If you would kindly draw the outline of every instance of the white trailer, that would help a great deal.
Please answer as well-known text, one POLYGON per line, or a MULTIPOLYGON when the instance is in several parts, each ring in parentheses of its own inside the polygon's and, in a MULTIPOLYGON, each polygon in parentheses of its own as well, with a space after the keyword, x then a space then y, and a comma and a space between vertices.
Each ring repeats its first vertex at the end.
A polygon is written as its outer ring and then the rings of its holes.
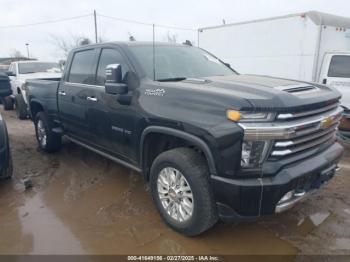
POLYGON ((244 22, 203 28, 199 29, 198 36, 199 46, 213 53, 229 64, 236 70, 241 73, 267 75, 286 78, 323 83, 334 87, 343 93, 342 104, 350 110, 350 18, 337 16, 313 11, 309 12, 244 22))

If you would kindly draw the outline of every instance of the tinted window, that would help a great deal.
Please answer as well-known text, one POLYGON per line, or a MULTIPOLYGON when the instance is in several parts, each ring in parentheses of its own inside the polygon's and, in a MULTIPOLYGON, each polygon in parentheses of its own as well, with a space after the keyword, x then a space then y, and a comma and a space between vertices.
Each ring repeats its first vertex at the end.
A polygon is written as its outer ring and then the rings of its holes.
POLYGON ((332 57, 328 73, 328 77, 335 77, 350 78, 350 56, 345 56, 337 55, 332 57))
POLYGON ((87 51, 83 51, 75 53, 73 59, 71 67, 68 81, 70 82, 77 83, 90 84, 94 84, 94 74, 93 70, 94 66, 94 59, 95 51, 93 50, 85 50, 87 51))
POLYGON ((124 78, 125 74, 125 73, 129 71, 129 69, 124 60, 120 52, 114 49, 103 49, 100 58, 97 73, 96 84, 101 86, 105 84, 106 77, 105 72, 107 66, 111 64, 120 64, 122 68, 122 73, 124 78))
MULTIPOLYGON (((155 47, 155 76, 156 80, 162 80, 170 78, 193 78, 213 76, 224 75, 231 75, 236 74, 216 58, 205 51, 194 47, 174 45, 173 46, 163 45, 159 45, 155 47)), ((140 46, 129 46, 130 49, 145 71, 149 78, 153 79, 153 47, 149 45, 140 46)))
POLYGON ((44 62, 35 62, 33 63, 28 62, 24 63, 19 63, 18 68, 19 66, 19 73, 22 74, 27 74, 41 72, 55 72, 60 73, 61 71, 60 67, 58 63, 44 62))

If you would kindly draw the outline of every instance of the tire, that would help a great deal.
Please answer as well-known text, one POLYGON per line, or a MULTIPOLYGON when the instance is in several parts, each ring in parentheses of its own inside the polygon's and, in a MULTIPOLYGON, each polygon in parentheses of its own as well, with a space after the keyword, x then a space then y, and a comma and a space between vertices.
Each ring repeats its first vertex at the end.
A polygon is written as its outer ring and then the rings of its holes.
POLYGON ((28 116, 27 111, 27 107, 22 94, 16 94, 15 97, 15 105, 17 116, 17 117, 21 120, 27 119, 28 116))
POLYGON ((0 179, 4 180, 5 179, 10 179, 12 177, 13 171, 13 166, 12 157, 10 153, 9 159, 9 163, 7 167, 3 171, 0 176, 0 179))
POLYGON ((47 117, 44 112, 38 112, 35 117, 34 121, 36 136, 38 143, 40 148, 46 152, 52 153, 57 151, 61 148, 62 142, 61 136, 53 132, 52 131, 49 124, 47 117))
POLYGON ((174 230, 188 236, 194 236, 198 235, 212 227, 218 220, 217 212, 213 194, 210 187, 209 180, 209 173, 206 161, 200 154, 189 148, 177 148, 161 153, 154 161, 151 168, 150 183, 153 200, 161 216, 168 225, 174 230), (179 171, 182 183, 177 183, 179 188, 175 187, 171 189, 165 189, 169 188, 164 181, 167 172, 172 173, 173 178, 179 171), (168 208, 174 211, 174 207, 169 208, 171 201, 175 206, 180 207, 176 212, 176 216, 174 213, 169 214, 165 207, 169 202, 168 208), (192 202, 190 196, 192 192, 192 202), (165 198, 161 201, 160 197, 165 198))
POLYGON ((3 97, 2 100, 5 112, 6 111, 15 109, 14 108, 14 103, 13 99, 9 96, 5 97, 3 97))

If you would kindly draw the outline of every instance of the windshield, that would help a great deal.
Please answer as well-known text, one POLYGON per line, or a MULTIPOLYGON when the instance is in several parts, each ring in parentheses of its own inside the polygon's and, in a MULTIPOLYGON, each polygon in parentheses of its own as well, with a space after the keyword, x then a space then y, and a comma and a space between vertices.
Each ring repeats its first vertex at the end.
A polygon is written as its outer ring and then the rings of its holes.
MULTIPOLYGON (((185 46, 157 45, 155 48, 155 79, 159 81, 167 79, 177 81, 183 80, 186 78, 196 78, 223 75, 232 75, 236 73, 230 69, 216 58, 205 51, 195 47, 185 46)), ((153 79, 153 48, 150 44, 146 46, 129 46, 130 49, 141 65, 149 78, 153 79)))
POLYGON ((54 63, 40 62, 41 63, 36 62, 34 63, 19 63, 18 65, 20 74, 25 74, 41 72, 62 72, 58 63, 54 63))

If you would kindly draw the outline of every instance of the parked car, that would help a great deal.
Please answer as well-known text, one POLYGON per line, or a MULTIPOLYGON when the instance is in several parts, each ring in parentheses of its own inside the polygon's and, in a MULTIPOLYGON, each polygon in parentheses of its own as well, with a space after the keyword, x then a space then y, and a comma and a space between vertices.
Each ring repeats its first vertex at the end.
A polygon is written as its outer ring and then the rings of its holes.
POLYGON ((41 149, 48 152, 60 150, 62 135, 80 145, 141 173, 150 184, 152 196, 160 215, 171 228, 186 235, 197 235, 214 225, 219 218, 225 221, 257 218, 264 215, 279 213, 288 209, 330 180, 334 176, 343 148, 336 141, 335 132, 343 110, 339 105, 340 93, 333 88, 318 84, 263 76, 240 75, 217 58, 203 50, 192 46, 141 42, 95 44, 74 49, 69 55, 63 76, 60 81, 28 80, 26 86, 31 116, 34 122, 37 140, 41 149))
POLYGON ((229 63, 233 64, 238 71, 251 74, 268 75, 278 77, 296 79, 304 81, 312 81, 331 86, 337 89, 343 94, 342 105, 350 110, 350 18, 332 15, 315 11, 236 23, 203 28, 199 29, 199 42, 201 47, 216 54, 229 63))
POLYGON ((8 75, 9 75, 11 80, 12 94, 10 97, 5 98, 4 103, 4 110, 12 110, 16 104, 16 109, 17 115, 19 119, 26 119, 28 114, 27 110, 28 108, 25 93, 24 84, 27 79, 56 79, 60 78, 62 73, 60 67, 58 63, 51 62, 35 61, 27 60, 29 61, 20 61, 11 63, 9 69, 8 75))
POLYGON ((10 81, 10 79, 6 73, 1 73, 0 71, 0 96, 1 100, 2 100, 6 97, 11 95, 12 93, 10 81))

